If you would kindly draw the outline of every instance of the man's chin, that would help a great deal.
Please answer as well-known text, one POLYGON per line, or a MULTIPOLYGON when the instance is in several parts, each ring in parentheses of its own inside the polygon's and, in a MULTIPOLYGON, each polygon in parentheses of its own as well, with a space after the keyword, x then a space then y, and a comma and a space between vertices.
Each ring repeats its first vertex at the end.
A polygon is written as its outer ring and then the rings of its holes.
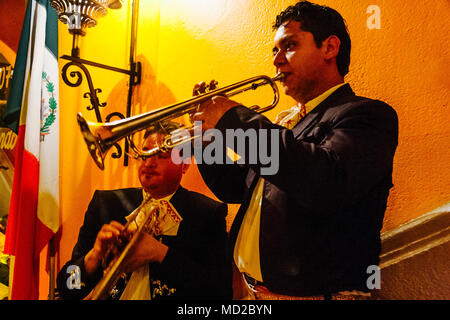
POLYGON ((292 97, 293 91, 293 89, 289 87, 285 86, 286 87, 283 87, 285 95, 292 97))
POLYGON ((293 90, 293 88, 292 84, 289 83, 289 81, 286 81, 282 83, 282 87, 285 93, 286 94, 287 94, 293 90))
POLYGON ((161 184, 157 183, 152 183, 146 182, 148 183, 142 183, 142 186, 144 190, 151 193, 152 191, 157 190, 159 185, 161 184))

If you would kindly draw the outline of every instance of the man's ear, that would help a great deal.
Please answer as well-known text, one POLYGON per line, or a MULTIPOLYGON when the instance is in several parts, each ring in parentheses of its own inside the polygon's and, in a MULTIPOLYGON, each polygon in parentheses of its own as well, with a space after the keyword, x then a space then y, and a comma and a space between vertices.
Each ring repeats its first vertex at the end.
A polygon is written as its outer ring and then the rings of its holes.
POLYGON ((322 50, 324 54, 325 59, 329 60, 337 57, 338 53, 339 53, 340 45, 341 43, 339 38, 335 35, 331 35, 326 39, 322 42, 322 50))

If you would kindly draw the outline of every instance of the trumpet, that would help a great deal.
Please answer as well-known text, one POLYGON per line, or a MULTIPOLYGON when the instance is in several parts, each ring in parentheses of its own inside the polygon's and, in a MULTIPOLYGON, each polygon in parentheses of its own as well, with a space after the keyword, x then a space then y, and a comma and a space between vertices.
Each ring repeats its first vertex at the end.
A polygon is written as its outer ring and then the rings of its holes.
POLYGON ((132 138, 135 133, 145 129, 155 124, 171 120, 186 114, 194 115, 199 105, 215 96, 219 95, 230 97, 251 90, 255 90, 259 87, 266 85, 270 85, 273 91, 274 97, 272 103, 264 107, 252 106, 251 109, 259 113, 263 113, 272 109, 279 103, 279 92, 275 81, 282 81, 284 78, 283 74, 279 73, 273 78, 263 75, 254 77, 217 89, 208 92, 183 101, 138 115, 104 124, 100 123, 89 122, 78 112, 77 119, 79 126, 90 153, 97 166, 102 170, 104 169, 104 160, 109 149, 118 141, 125 138, 128 140, 131 149, 139 156, 146 157, 154 155, 160 152, 167 151, 178 145, 188 142, 186 139, 179 139, 171 143, 170 135, 164 139, 164 143, 155 149, 147 151, 140 150, 134 143, 132 138))

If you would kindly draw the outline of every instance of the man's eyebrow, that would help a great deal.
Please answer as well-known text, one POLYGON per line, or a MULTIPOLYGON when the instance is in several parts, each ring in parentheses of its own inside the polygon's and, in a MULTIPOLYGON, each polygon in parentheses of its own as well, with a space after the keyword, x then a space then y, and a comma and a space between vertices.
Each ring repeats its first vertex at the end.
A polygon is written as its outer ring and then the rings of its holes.
POLYGON ((298 39, 296 38, 298 38, 296 34, 288 34, 284 36, 280 41, 281 44, 284 44, 289 41, 296 40, 298 39))
POLYGON ((282 47, 283 46, 288 42, 294 40, 298 41, 296 35, 292 34, 288 34, 283 37, 283 38, 279 40, 277 45, 273 47, 272 51, 275 52, 277 52, 278 51, 278 47, 282 47))

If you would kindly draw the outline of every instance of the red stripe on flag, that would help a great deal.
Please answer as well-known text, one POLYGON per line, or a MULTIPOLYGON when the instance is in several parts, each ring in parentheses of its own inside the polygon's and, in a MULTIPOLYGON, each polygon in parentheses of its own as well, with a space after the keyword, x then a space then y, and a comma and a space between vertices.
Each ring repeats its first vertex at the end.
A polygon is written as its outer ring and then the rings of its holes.
POLYGON ((36 220, 36 232, 35 245, 35 249, 37 253, 40 253, 42 250, 48 243, 55 233, 38 218, 36 220))
POLYGON ((13 285, 11 291, 10 298, 22 300, 29 299, 38 299, 39 277, 39 252, 35 250, 36 240, 37 210, 39 182, 39 163, 35 156, 24 148, 24 142, 25 126, 20 126, 19 129, 18 149, 17 153, 10 209, 8 219, 7 233, 4 245, 8 244, 7 253, 15 256, 13 279, 13 285), (11 227, 9 218, 14 218, 11 227))
MULTIPOLYGON (((4 253, 12 255, 16 254, 15 253, 15 248, 16 238, 18 223, 17 224, 19 210, 18 208, 20 192, 16 192, 20 189, 21 175, 15 173, 13 180, 13 184, 9 210, 5 240, 4 253)), ((19 129, 18 136, 15 148, 15 159, 14 163, 15 171, 18 172, 21 170, 23 161, 22 156, 24 149, 25 126, 20 126, 19 129)))

